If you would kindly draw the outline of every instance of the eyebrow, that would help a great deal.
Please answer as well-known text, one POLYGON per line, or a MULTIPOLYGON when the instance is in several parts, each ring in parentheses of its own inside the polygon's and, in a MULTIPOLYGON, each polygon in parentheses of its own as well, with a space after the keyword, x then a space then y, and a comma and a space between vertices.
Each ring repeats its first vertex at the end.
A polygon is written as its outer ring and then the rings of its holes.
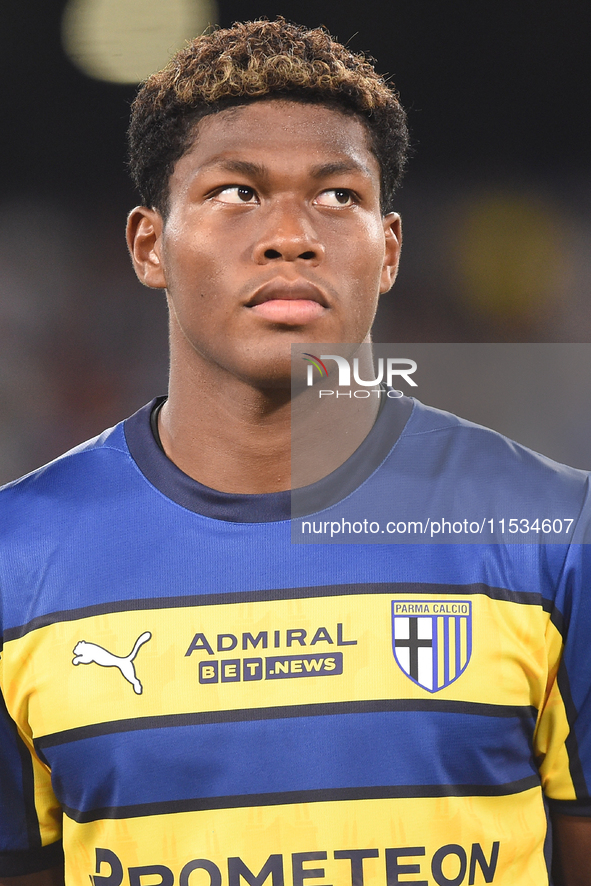
POLYGON ((229 159, 212 158, 212 160, 204 164, 200 169, 206 169, 216 165, 230 172, 234 172, 261 178, 268 178, 269 172, 265 166, 254 162, 236 159, 229 159))
POLYGON ((361 163, 353 160, 344 160, 342 161, 335 161, 317 165, 313 167, 310 171, 312 178, 319 179, 333 175, 352 172, 360 172, 371 177, 371 173, 368 167, 361 163))
MULTIPOLYGON (((269 169, 262 164, 250 161, 229 158, 225 159, 214 158, 200 168, 204 169, 214 166, 219 166, 230 172, 235 172, 264 179, 269 177, 269 169)), ((316 165, 309 170, 312 178, 317 180, 334 175, 353 172, 360 172, 371 177, 371 171, 362 163, 352 160, 339 160, 316 165)))

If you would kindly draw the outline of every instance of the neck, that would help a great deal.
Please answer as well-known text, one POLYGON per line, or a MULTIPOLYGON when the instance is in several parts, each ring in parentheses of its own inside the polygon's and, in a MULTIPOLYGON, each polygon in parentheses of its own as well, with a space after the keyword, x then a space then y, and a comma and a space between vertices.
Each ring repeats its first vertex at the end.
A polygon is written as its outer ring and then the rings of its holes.
POLYGON ((172 359, 168 399, 160 412, 159 429, 163 447, 168 457, 185 473, 206 486, 223 492, 253 494, 275 492, 308 485, 329 474, 350 457, 370 431, 378 412, 379 398, 375 396, 364 400, 327 398, 319 399, 317 386, 301 389, 293 399, 290 388, 264 388, 245 381, 210 363, 172 359))

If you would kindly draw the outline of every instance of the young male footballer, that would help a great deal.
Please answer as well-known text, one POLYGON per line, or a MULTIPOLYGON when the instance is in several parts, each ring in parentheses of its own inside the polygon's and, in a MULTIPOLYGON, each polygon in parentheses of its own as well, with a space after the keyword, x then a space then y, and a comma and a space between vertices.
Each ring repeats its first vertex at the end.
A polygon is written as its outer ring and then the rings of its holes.
POLYGON ((520 517, 534 490, 540 515, 570 514, 573 542, 560 544, 292 544, 290 529, 290 344, 367 343, 378 300, 394 283, 400 248, 400 221, 392 207, 407 145, 405 118, 396 94, 368 63, 318 29, 309 30, 279 20, 239 24, 196 39, 143 84, 134 103, 130 130, 131 170, 143 202, 129 216, 127 237, 135 272, 145 285, 166 291, 170 314, 170 391, 115 427, 0 493, 1 712, 0 727, 0 884, 92 886, 533 886, 591 885, 591 573, 585 535, 589 514, 587 474, 555 464, 494 433, 404 397, 374 397, 344 438, 346 462, 313 482, 318 521, 342 501, 352 510, 369 500, 383 510, 398 501, 475 501, 520 517))

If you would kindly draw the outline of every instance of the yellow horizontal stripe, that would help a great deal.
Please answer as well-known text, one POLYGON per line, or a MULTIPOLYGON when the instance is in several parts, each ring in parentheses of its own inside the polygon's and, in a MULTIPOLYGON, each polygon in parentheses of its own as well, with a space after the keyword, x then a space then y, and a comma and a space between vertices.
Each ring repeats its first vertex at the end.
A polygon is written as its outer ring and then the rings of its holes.
MULTIPOLYGON (((105 614, 45 627, 6 644, 3 655, 5 698, 14 719, 30 723, 35 737, 104 721, 168 714, 371 699, 450 699, 501 705, 531 705, 541 708, 548 691, 548 655, 557 663, 560 653, 560 638, 540 608, 490 600, 482 595, 472 597, 472 656, 464 673, 449 686, 433 694, 412 682, 396 663, 392 649, 391 597, 383 594, 342 597, 292 600, 105 614), (335 676, 328 665, 321 676, 203 684, 199 682, 199 664, 280 656, 297 660, 311 655, 321 659, 342 655, 343 673, 335 676), (138 695, 117 666, 100 666, 95 662, 72 665, 79 642, 97 644, 120 658, 129 654, 139 636, 149 631, 152 637, 140 647, 133 664, 135 677, 142 683, 142 693, 138 695), (268 646, 243 649, 243 635, 267 631, 268 646), (217 652, 218 635, 227 635, 219 642, 230 646, 232 634, 238 639, 236 649, 217 652), (286 631, 307 631, 304 646, 293 633, 290 647, 286 631), (205 643, 195 635, 202 634, 213 650, 213 656, 204 648, 191 648, 205 643), (340 629, 342 646, 336 645, 340 629), (276 630, 280 645, 274 647, 276 630)), ((309 662, 284 665, 298 673, 319 666, 309 662)), ((440 595, 440 600, 454 600, 453 595, 440 595)), ((552 696, 556 712, 561 700, 552 696)))

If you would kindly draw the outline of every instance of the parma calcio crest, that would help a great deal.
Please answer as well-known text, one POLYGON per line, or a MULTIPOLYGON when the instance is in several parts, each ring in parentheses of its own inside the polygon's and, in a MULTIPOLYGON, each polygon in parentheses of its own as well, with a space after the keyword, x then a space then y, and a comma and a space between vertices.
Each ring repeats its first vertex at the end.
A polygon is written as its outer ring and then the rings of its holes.
POLYGON ((392 640, 394 657, 399 667, 409 679, 431 693, 437 692, 456 681, 466 669, 470 660, 472 645, 472 602, 464 600, 398 600, 392 600, 392 640))

